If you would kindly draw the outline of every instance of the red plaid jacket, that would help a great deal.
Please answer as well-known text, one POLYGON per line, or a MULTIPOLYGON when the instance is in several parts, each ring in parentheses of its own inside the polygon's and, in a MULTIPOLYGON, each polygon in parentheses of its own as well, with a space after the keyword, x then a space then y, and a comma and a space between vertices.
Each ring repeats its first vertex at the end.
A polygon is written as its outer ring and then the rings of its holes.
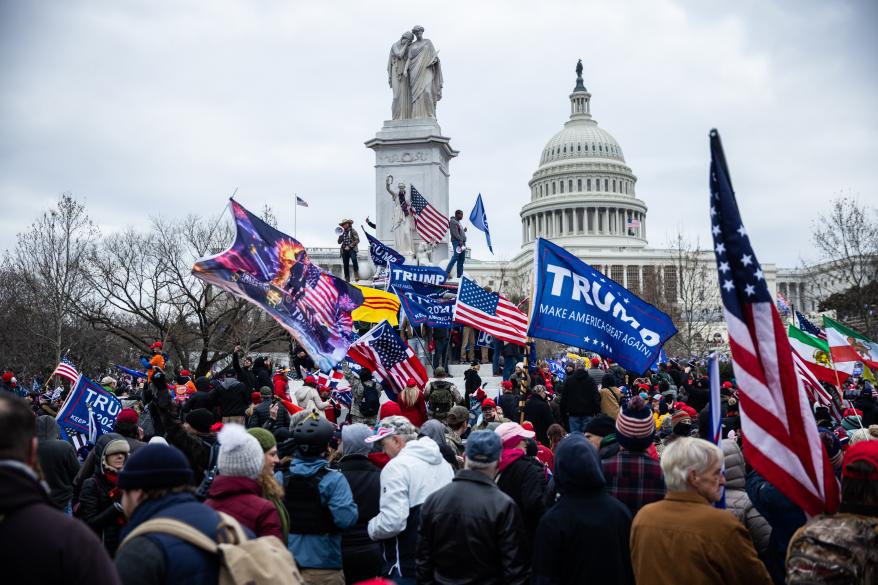
POLYGON ((633 517, 644 505, 663 499, 666 491, 665 484, 659 462, 651 458, 644 452, 638 452, 628 451, 623 449, 613 456, 602 461, 603 471, 606 482, 608 493, 615 497, 628 507, 633 517))

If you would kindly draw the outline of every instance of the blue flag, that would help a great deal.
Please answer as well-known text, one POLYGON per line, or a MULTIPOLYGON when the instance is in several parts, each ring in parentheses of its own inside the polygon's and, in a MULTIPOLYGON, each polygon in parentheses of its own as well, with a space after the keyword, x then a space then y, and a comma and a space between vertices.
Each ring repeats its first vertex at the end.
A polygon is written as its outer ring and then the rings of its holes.
POLYGON ((454 300, 443 301, 418 294, 412 291, 399 291, 394 289, 395 293, 399 296, 403 309, 412 325, 426 324, 431 327, 438 328, 451 328, 454 304, 454 300))
POLYGON ((655 362, 650 366, 649 370, 656 372, 659 370, 659 364, 668 363, 668 359, 666 354, 663 348, 660 351, 658 356, 655 362))
POLYGON ((399 253, 372 236, 367 232, 361 227, 366 235, 369 242, 369 250, 373 263, 377 266, 386 266, 391 263, 394 264, 402 264, 405 258, 399 253))
POLYGON ((493 255, 493 251, 487 217, 483 202, 480 194, 479 193, 475 205, 470 214, 470 221, 473 225, 475 227, 485 233, 488 247, 493 255))
POLYGON ((146 373, 139 371, 127 368, 118 364, 113 364, 118 370, 135 378, 140 378, 145 379, 148 377, 146 373))
POLYGON ((528 335, 582 348, 613 359, 623 367, 642 374, 656 360, 662 345, 677 332, 670 317, 602 274, 561 247, 539 237, 535 250, 535 293, 528 335))
POLYGON ((417 284, 438 285, 444 284, 447 278, 445 270, 439 267, 429 266, 414 266, 394 263, 389 265, 390 273, 390 286, 395 287, 399 291, 414 291, 417 284))
POLYGON ((112 394, 98 384, 82 375, 80 375, 70 392, 69 396, 56 415, 57 424, 69 431, 77 432, 87 436, 95 436, 113 431, 115 424, 116 417, 122 408, 121 402, 112 394))

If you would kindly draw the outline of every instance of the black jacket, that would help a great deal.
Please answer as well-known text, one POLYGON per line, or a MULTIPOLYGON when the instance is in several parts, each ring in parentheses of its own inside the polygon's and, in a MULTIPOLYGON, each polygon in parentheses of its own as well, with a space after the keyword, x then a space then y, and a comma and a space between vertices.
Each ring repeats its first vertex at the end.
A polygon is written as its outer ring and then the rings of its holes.
POLYGON ((626 506, 605 491, 605 481, 597 454, 584 436, 580 434, 561 441, 556 449, 555 480, 561 496, 543 516, 539 523, 534 544, 533 569, 533 585, 571 585, 586 583, 633 585, 634 579, 630 558, 629 543, 631 516, 626 506))
POLYGON ((582 416, 594 416, 601 412, 600 405, 600 397, 596 383, 584 369, 578 369, 564 382, 560 404, 562 415, 566 417, 571 416, 577 417, 582 416))
POLYGON ((37 420, 38 456, 39 462, 46 482, 50 488, 50 498, 52 503, 56 508, 64 510, 71 501, 74 481, 80 468, 80 464, 73 446, 68 442, 59 439, 59 429, 55 419, 49 416, 40 416, 37 420))
POLYGON ((514 422, 519 422, 520 416, 519 404, 520 400, 518 393, 513 392, 511 393, 503 393, 498 399, 498 406, 502 409, 504 418, 514 422))
POLYGON ((30 469, 16 461, 0 460, 0 516, 4 517, 0 525, 0 562, 4 583, 27 585, 58 583, 73 585, 118 585, 120 581, 111 560, 93 532, 83 523, 54 508, 50 503, 49 497, 30 469))
POLYGON ((512 499, 500 492, 490 478, 479 472, 461 469, 450 484, 431 494, 422 506, 417 551, 417 582, 426 585, 443 583, 491 585, 496 584, 514 585, 528 583, 527 557, 522 545, 523 527, 520 512, 512 499))
POLYGON ((480 375, 474 369, 469 369, 464 372, 465 386, 465 399, 464 404, 468 406, 469 404, 469 396, 474 393, 481 386, 482 382, 480 375))
POLYGON ((246 384, 241 381, 226 380, 226 381, 219 383, 212 393, 215 403, 218 407, 222 417, 239 416, 245 416, 246 410, 251 403, 250 396, 251 391, 248 390, 246 384))
POLYGON ((272 405, 272 400, 265 400, 254 408, 252 415, 246 424, 247 428, 263 427, 279 428, 289 428, 290 422, 290 415, 286 408, 281 404, 278 409, 276 421, 270 425, 270 415, 269 411, 272 405))
POLYGON ((380 470, 364 455, 354 454, 344 456, 338 461, 336 467, 347 480, 358 509, 358 517, 356 523, 342 533, 342 552, 344 573, 347 582, 352 583, 379 576, 383 565, 381 543, 370 539, 367 530, 368 521, 379 514, 380 491, 380 470))
POLYGON ((257 391, 266 386, 273 390, 272 373, 269 369, 263 366, 257 366, 253 368, 253 373, 256 379, 256 383, 254 391, 257 391))
POLYGON ((547 430, 555 421, 550 407, 546 399, 542 398, 537 394, 533 394, 526 402, 524 410, 524 418, 533 424, 536 435, 536 439, 545 446, 549 447, 550 443, 547 434, 547 430))
POLYGON ((193 471, 193 485, 199 486, 210 463, 212 445, 216 443, 216 437, 212 434, 191 434, 184 429, 180 420, 177 407, 170 399, 164 377, 153 375, 152 384, 155 388, 156 399, 153 404, 165 431, 164 437, 169 444, 181 450, 186 457, 193 471))
POLYGON ((232 355, 232 366, 238 380, 243 383, 248 393, 258 390, 256 376, 250 368, 243 368, 240 364, 238 354, 233 352, 232 355))
POLYGON ((526 546, 526 558, 530 559, 530 548, 540 519, 545 511, 545 497, 548 489, 546 473, 543 464, 534 458, 526 456, 514 461, 503 471, 499 475, 496 481, 500 490, 511 497, 521 511, 526 535, 523 546, 526 546))
POLYGON ((115 486, 106 479, 102 473, 98 473, 84 482, 79 497, 79 503, 76 512, 76 516, 84 521, 97 535, 111 556, 115 554, 120 542, 119 534, 124 523, 124 515, 120 507, 113 505, 121 499, 111 497, 111 491, 115 486))

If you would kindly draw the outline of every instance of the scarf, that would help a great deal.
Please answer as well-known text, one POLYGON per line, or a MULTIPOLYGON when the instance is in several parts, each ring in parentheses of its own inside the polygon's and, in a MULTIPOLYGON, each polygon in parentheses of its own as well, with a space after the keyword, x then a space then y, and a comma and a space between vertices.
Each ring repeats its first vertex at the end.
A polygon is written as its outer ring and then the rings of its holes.
POLYGON ((498 469, 501 472, 505 470, 511 464, 525 455, 525 451, 517 448, 504 448, 501 454, 498 469))

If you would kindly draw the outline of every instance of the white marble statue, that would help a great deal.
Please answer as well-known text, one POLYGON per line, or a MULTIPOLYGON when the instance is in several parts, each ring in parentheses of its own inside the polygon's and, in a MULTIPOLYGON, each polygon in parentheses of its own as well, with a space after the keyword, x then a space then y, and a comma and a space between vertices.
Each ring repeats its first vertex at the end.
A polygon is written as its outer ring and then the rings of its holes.
POLYGON ((415 256, 413 246, 415 225, 410 200, 407 196, 405 183, 399 182, 398 187, 398 193, 394 193, 390 187, 393 181, 393 176, 386 176, 386 190, 394 201, 393 210, 393 226, 390 230, 394 233, 395 249, 409 260, 415 256))
POLYGON ((411 32, 406 31, 396 43, 391 46, 387 67, 388 81, 393 93, 392 110, 392 120, 411 119, 411 94, 406 66, 408 59, 408 49, 415 35, 411 32))
POLYGON ((436 102, 440 100, 443 82, 442 73, 437 51, 430 40, 423 38, 424 27, 417 25, 411 31, 416 38, 408 47, 408 56, 406 64, 406 68, 411 96, 411 118, 436 118, 436 102))

